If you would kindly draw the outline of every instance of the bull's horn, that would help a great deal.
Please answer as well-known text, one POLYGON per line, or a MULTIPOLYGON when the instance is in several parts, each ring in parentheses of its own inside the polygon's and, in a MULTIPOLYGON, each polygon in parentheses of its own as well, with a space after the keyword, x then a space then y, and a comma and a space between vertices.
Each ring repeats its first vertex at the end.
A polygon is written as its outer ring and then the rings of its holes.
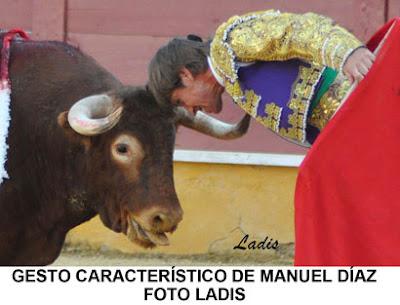
POLYGON ((118 123, 123 109, 122 105, 107 94, 101 94, 99 95, 94 95, 86 97, 76 102, 70 109, 68 113, 68 121, 72 129, 78 133, 84 135, 91 136, 103 133, 111 129, 118 123))
POLYGON ((241 121, 235 124, 230 124, 216 119, 200 111, 196 111, 196 115, 193 115, 183 107, 176 107, 177 123, 200 132, 211 136, 220 139, 233 139, 238 138, 242 136, 247 132, 250 122, 250 115, 246 114, 241 120, 241 121))

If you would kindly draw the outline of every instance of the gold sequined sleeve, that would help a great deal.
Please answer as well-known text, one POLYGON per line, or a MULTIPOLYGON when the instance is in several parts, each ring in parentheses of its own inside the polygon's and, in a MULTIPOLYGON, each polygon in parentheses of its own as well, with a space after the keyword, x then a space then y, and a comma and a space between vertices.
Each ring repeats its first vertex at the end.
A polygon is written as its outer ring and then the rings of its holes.
POLYGON ((275 60, 286 60, 294 58, 300 58, 320 66, 328 66, 339 71, 347 58, 355 49, 361 47, 362 43, 349 32, 336 24, 330 19, 313 13, 307 13, 302 15, 286 13, 270 10, 271 11, 256 12, 241 16, 234 16, 218 28, 211 47, 211 56, 223 75, 230 76, 233 60, 245 62, 260 60, 270 61, 275 60))

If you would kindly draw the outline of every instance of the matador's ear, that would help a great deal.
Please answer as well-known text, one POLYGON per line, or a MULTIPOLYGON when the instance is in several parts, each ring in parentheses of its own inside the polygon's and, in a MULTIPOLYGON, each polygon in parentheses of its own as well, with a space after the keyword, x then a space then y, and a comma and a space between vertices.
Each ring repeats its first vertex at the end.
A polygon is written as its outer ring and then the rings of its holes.
POLYGON ((202 38, 194 34, 189 34, 188 36, 187 34, 187 39, 190 40, 194 41, 203 42, 202 38))

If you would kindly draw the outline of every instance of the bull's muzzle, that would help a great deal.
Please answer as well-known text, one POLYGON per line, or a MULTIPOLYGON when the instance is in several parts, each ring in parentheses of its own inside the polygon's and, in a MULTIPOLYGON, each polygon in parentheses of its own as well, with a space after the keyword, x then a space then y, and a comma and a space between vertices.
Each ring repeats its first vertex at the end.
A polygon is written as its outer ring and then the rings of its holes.
POLYGON ((176 228, 179 222, 182 220, 183 213, 182 208, 178 207, 176 208, 167 210, 165 209, 152 208, 144 211, 145 212, 140 213, 140 216, 136 218, 140 225, 145 229, 149 231, 156 232, 173 232, 176 228))
POLYGON ((133 213, 128 216, 128 229, 127 234, 128 238, 141 244, 146 247, 152 247, 158 245, 168 245, 169 243, 168 238, 165 233, 174 231, 177 227, 178 223, 182 220, 183 214, 182 208, 178 204, 176 207, 168 209, 155 207, 140 211, 140 214, 133 213))

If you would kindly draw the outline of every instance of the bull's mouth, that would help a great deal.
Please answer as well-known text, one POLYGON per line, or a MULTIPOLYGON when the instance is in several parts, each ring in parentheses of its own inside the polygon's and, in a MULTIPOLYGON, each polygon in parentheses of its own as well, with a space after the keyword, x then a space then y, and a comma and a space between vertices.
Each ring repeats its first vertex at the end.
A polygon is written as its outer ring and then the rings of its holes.
POLYGON ((127 219, 128 226, 127 227, 126 234, 129 240, 138 244, 146 248, 151 248, 157 246, 165 246, 169 245, 169 241, 167 235, 163 232, 152 232, 144 229, 132 216, 128 214, 127 219))

